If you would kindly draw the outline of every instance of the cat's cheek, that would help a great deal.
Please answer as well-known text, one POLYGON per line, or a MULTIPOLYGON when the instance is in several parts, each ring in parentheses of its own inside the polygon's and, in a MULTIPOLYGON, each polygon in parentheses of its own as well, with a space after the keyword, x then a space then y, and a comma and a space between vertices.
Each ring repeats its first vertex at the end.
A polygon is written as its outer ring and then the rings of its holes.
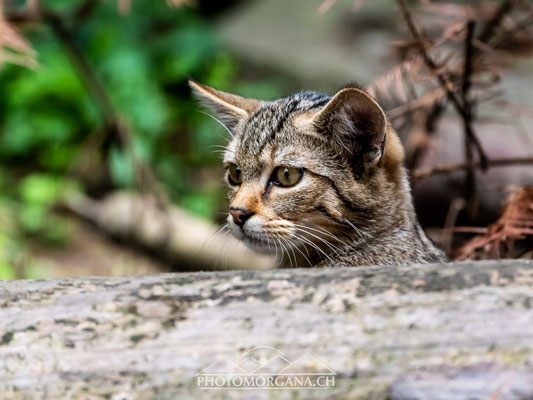
POLYGON ((238 191, 233 188, 235 187, 228 186, 226 190, 226 197, 229 204, 231 204, 236 196, 237 192, 238 191))

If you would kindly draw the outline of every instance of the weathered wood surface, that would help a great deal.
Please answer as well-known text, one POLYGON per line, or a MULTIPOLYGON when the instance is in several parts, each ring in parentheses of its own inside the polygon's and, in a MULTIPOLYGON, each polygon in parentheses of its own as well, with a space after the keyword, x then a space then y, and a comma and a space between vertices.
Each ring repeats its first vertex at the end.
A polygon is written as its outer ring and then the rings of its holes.
MULTIPOLYGON (((168 399, 240 398, 429 399, 533 399, 533 262, 522 260, 423 266, 343 268, 334 269, 218 272, 127 277, 0 282, 0 399, 168 399), (282 352, 292 360, 310 352, 336 373, 336 388, 323 390, 199 390, 194 375, 217 361, 237 361, 242 354, 257 346, 270 346, 282 352)), ((307 372, 314 370, 312 365, 307 365, 307 372)))

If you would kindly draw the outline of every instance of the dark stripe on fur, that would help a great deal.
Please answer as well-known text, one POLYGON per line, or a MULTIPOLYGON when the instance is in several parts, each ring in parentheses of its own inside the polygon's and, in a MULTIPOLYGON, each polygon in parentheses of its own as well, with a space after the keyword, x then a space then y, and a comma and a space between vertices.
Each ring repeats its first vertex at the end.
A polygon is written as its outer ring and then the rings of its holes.
POLYGON ((298 101, 292 100, 283 114, 279 119, 275 127, 259 146, 257 153, 260 154, 268 143, 273 142, 277 134, 283 129, 286 122, 287 122, 288 118, 292 116, 292 114, 298 105, 298 101))
POLYGON ((342 194, 337 186, 333 180, 326 176, 325 176, 317 174, 316 175, 320 176, 328 181, 334 190, 337 196, 350 211, 359 213, 364 211, 362 208, 353 206, 349 199, 346 199, 342 194))

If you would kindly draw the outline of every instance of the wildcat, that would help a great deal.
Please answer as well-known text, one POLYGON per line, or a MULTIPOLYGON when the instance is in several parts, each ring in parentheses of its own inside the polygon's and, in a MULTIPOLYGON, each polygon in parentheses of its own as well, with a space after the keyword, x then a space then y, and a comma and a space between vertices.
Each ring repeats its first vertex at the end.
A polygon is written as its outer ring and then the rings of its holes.
POLYGON ((421 263, 447 261, 444 253, 435 246, 421 228, 415 214, 406 171, 403 166, 404 151, 399 139, 379 104, 362 89, 349 84, 332 97, 312 91, 301 92, 273 101, 250 99, 223 92, 191 80, 190 85, 198 99, 218 116, 232 137, 224 153, 225 179, 230 206, 227 224, 234 236, 256 251, 264 253, 281 254, 284 265, 321 267, 421 263))

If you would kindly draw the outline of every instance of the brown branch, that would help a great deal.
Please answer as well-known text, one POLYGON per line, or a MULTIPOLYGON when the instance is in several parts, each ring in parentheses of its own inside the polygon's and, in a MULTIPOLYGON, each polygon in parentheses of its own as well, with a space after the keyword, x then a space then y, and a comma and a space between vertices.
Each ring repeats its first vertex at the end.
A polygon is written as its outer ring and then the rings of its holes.
POLYGON ((512 0, 503 0, 502 2, 492 17, 487 23, 477 39, 482 43, 486 43, 491 40, 496 30, 500 25, 502 21, 505 17, 512 9, 515 2, 512 0))
POLYGON ((427 52, 424 39, 416 26, 408 9, 403 0, 396 0, 399 6, 408 28, 415 42, 415 44, 426 65, 437 78, 440 85, 446 92, 447 96, 458 113, 462 117, 465 124, 465 129, 466 133, 476 148, 479 155, 481 165, 483 170, 487 169, 488 159, 478 138, 471 123, 469 123, 469 117, 466 111, 458 97, 455 90, 455 86, 446 73, 445 74, 427 52))
POLYGON ((473 167, 473 156, 472 141, 471 137, 467 134, 468 126, 472 124, 472 103, 470 97, 471 78, 473 71, 472 65, 473 57, 473 41, 475 29, 475 22, 470 20, 467 24, 467 33, 465 41, 465 46, 464 65, 462 77, 462 86, 461 91, 463 107, 465 111, 465 117, 463 120, 465 135, 464 134, 465 157, 466 164, 469 166, 466 170, 465 191, 465 197, 467 201, 467 214, 469 218, 473 220, 475 218, 477 205, 476 196, 476 186, 475 170, 473 167))
POLYGON ((3 15, 6 21, 7 21, 11 24, 16 25, 34 23, 41 22, 40 15, 33 9, 28 10, 28 9, 19 10, 7 9, 3 9, 3 15))
POLYGON ((493 43, 487 43, 487 45, 493 49, 496 49, 509 38, 515 35, 525 29, 530 27, 533 22, 533 13, 530 13, 523 19, 519 22, 511 29, 506 30, 500 35, 495 37, 493 43))
MULTIPOLYGON (((471 167, 476 168, 481 168, 481 162, 476 162, 471 165, 465 163, 453 164, 446 164, 434 167, 416 169, 411 172, 411 178, 415 180, 423 179, 430 176, 437 175, 447 174, 458 171, 467 169, 471 167)), ((519 157, 515 158, 492 159, 489 161, 488 168, 507 166, 526 165, 533 165, 533 157, 519 157)))
POLYGON ((47 23, 56 37, 65 49, 72 63, 80 76, 105 122, 109 126, 115 126, 119 118, 103 85, 97 77, 84 54, 73 39, 73 34, 67 27, 62 18, 57 14, 49 10, 41 10, 43 22, 47 23))
POLYGON ((476 43, 476 47, 472 49, 472 58, 476 59, 481 55, 486 52, 486 49, 493 49, 498 46, 490 43, 495 37, 499 40, 498 44, 507 39, 509 35, 505 33, 499 36, 496 35, 501 24, 503 20, 512 10, 517 0, 503 0, 498 8, 487 22, 481 32, 477 37, 472 39, 472 43, 476 43))
POLYGON ((95 9, 99 2, 99 0, 85 0, 75 6, 72 11, 71 14, 74 24, 78 24, 82 22, 88 18, 92 13, 95 9))

